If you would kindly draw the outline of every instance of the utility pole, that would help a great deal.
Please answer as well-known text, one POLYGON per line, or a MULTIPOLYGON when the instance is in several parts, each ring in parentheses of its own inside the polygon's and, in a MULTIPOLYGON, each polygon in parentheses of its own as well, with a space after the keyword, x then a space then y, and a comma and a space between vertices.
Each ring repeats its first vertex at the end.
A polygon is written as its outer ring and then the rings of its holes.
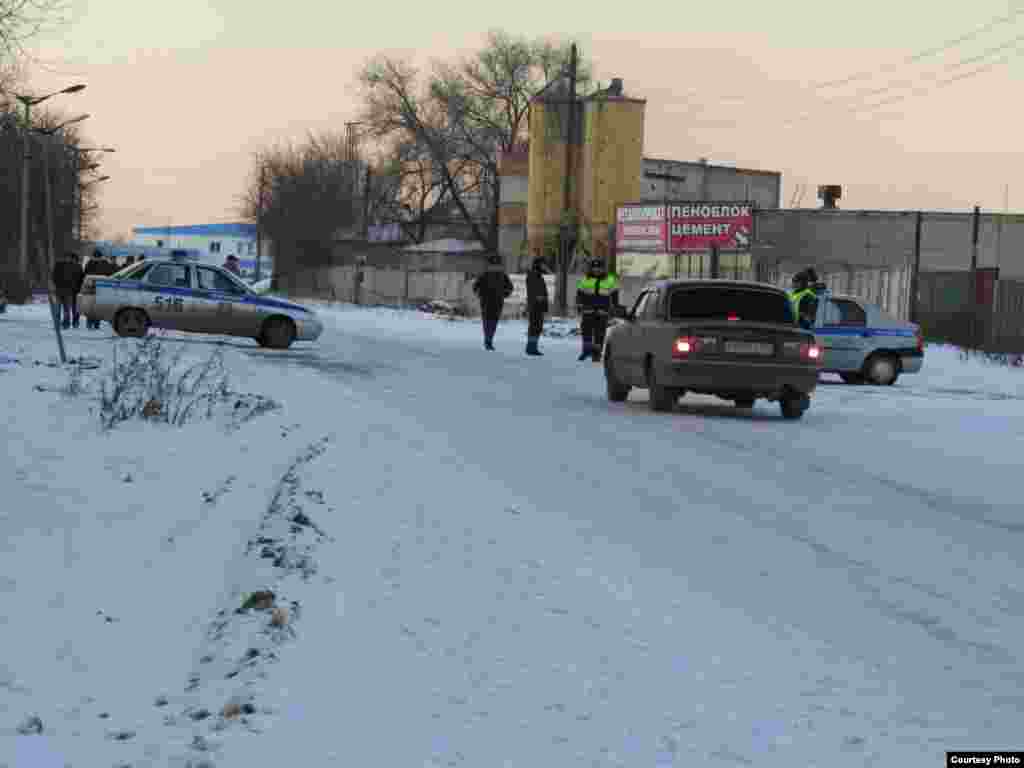
POLYGON ((258 192, 256 215, 256 254, 255 279, 258 283, 261 279, 262 245, 262 215, 265 197, 266 169, 264 158, 260 157, 259 160, 260 167, 259 171, 258 192))
MULTIPOLYGON (((47 228, 47 274, 52 273, 55 264, 54 249, 54 230, 52 196, 52 183, 50 175, 49 154, 49 147, 44 147, 41 152, 43 161, 44 179, 45 209, 47 228)), ((61 364, 65 365, 67 361, 65 348, 58 318, 58 306, 53 299, 52 292, 48 292, 50 299, 51 314, 58 344, 58 348, 61 364)))
POLYGON ((35 100, 26 97, 19 99, 24 106, 25 122, 23 135, 24 139, 21 187, 21 226, 19 270, 24 280, 29 281, 29 252, 30 230, 29 204, 31 161, 31 107, 35 100))
POLYGON ((971 259, 969 282, 969 292, 968 301, 973 311, 972 332, 972 340, 976 347, 980 347, 981 334, 980 323, 981 314, 978 299, 978 266, 980 223, 980 206, 974 206, 972 221, 972 236, 971 259))
POLYGON ((369 217, 370 207, 372 168, 367 164, 364 189, 363 202, 362 231, 362 239, 368 240, 369 217))
POLYGON ((917 211, 915 218, 914 255, 914 264, 910 282, 910 302, 909 311, 910 321, 920 324, 920 314, 919 303, 920 283, 919 279, 921 264, 921 251, 923 224, 923 212, 917 211))
POLYGON ((30 284, 28 268, 29 260, 30 221, 29 208, 31 141, 30 135, 32 131, 31 116, 31 107, 40 104, 56 95, 79 93, 87 87, 83 84, 77 84, 43 96, 34 97, 27 95, 11 94, 23 105, 25 117, 22 173, 20 252, 19 267, 23 280, 30 284))
POLYGON ((558 288, 559 312, 563 317, 567 315, 568 303, 568 275, 571 243, 575 239, 573 229, 575 223, 572 218, 572 183, 573 167, 572 158, 576 116, 576 92, 578 57, 577 44, 571 44, 569 71, 569 91, 567 103, 567 124, 565 170, 563 185, 563 220, 560 227, 561 257, 558 288))

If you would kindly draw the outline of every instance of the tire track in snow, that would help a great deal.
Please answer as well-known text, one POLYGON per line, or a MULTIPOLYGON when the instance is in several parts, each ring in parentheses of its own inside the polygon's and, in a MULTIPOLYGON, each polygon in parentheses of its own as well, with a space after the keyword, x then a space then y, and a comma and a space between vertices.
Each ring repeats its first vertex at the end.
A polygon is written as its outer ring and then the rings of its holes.
MULTIPOLYGON (((157 698, 157 707, 174 706, 175 712, 164 717, 164 726, 188 729, 192 738, 186 754, 175 759, 186 766, 203 765, 204 755, 219 753, 225 733, 235 725, 255 734, 262 732, 274 710, 258 705, 260 681, 270 676, 267 667, 277 662, 284 646, 297 637, 296 627, 302 616, 301 601, 282 597, 299 589, 292 577, 298 576, 301 584, 317 573, 316 547, 330 538, 306 510, 306 504, 315 504, 331 512, 319 490, 303 490, 302 469, 325 454, 334 436, 326 436, 309 444, 291 463, 275 485, 271 501, 264 512, 256 534, 248 540, 240 562, 236 562, 233 569, 243 569, 252 585, 246 598, 236 589, 208 626, 204 642, 198 651, 200 665, 192 671, 182 696, 157 698)), ((243 574, 228 572, 228 580, 241 582, 243 574)))

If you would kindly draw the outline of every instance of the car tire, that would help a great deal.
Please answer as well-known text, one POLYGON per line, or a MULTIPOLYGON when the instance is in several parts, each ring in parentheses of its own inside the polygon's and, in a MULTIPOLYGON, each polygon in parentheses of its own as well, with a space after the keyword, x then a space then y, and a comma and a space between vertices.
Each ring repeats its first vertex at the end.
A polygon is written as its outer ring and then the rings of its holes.
POLYGON ((604 369, 606 381, 607 397, 610 402, 624 402, 627 400, 631 387, 620 380, 615 372, 610 348, 607 348, 604 357, 604 369))
POLYGON ((862 373, 839 373, 840 377, 843 382, 849 385, 863 385, 865 380, 862 373))
POLYGON ((657 381, 655 369, 653 361, 649 361, 647 367, 647 377, 649 396, 649 406, 652 411, 657 412, 668 412, 672 411, 678 399, 678 394, 674 389, 662 386, 657 381))
POLYGON ((809 403, 806 397, 799 396, 797 397, 788 397, 779 401, 781 412, 784 419, 791 420, 796 420, 802 418, 809 406, 809 403))
POLYGON ((892 386, 899 377, 900 369, 899 359, 891 355, 877 354, 871 356, 866 362, 864 368, 864 377, 872 384, 878 386, 892 386))
POLYGON ((753 408, 755 403, 755 398, 741 398, 736 400, 735 398, 734 403, 737 408, 742 409, 748 410, 753 408))
POLYGON ((286 349, 290 347, 296 338, 296 330, 293 322, 288 318, 279 316, 270 318, 265 322, 259 340, 260 345, 272 349, 286 349))
POLYGON ((141 309, 130 308, 121 310, 116 316, 113 324, 115 332, 121 337, 136 338, 142 338, 146 336, 151 324, 147 314, 141 309))

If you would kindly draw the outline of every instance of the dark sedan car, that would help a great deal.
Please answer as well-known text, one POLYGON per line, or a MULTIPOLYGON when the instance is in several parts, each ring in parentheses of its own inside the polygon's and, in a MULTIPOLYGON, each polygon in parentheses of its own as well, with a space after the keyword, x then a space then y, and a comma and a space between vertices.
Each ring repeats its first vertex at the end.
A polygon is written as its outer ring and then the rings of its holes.
POLYGON ((757 398, 779 402, 784 418, 799 419, 810 405, 810 395, 816 388, 823 355, 813 333, 798 327, 787 293, 770 285, 748 282, 716 280, 669 280, 650 285, 640 295, 624 322, 609 330, 603 355, 609 400, 624 402, 632 388, 648 388, 651 410, 668 412, 686 392, 714 395, 734 402, 740 408, 752 408, 757 398))

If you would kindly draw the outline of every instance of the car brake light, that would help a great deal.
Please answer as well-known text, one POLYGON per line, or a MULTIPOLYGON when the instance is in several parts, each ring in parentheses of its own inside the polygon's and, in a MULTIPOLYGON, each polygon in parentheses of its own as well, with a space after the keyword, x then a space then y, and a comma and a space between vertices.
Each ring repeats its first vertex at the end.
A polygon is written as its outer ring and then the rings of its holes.
POLYGON ((727 320, 730 321, 739 321, 739 316, 735 314, 731 313, 727 315, 727 320))
POLYGON ((916 337, 916 341, 917 351, 923 353, 925 344, 924 339, 922 332, 919 330, 915 332, 916 337))
POLYGON ((673 357, 678 358, 684 358, 697 351, 700 345, 698 339, 691 337, 680 337, 675 340, 672 351, 673 357))

